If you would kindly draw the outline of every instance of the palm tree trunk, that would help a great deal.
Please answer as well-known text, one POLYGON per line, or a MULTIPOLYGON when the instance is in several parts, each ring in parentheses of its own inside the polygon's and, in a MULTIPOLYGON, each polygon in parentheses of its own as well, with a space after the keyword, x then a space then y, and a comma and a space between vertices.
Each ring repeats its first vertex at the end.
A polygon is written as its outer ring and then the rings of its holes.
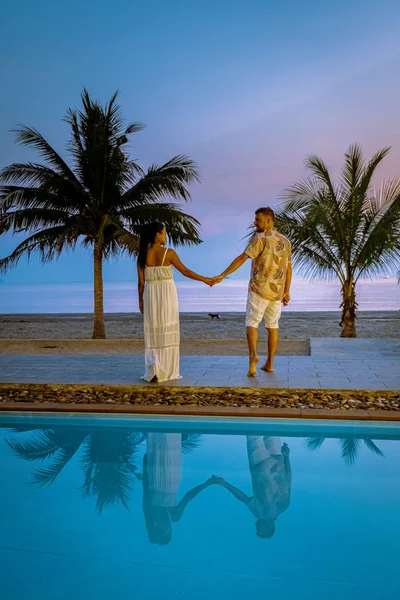
POLYGON ((356 301, 355 288, 354 284, 352 280, 348 280, 343 283, 342 290, 342 298, 343 298, 341 306, 342 310, 342 318, 340 324, 342 328, 340 337, 353 338, 357 338, 356 325, 356 311, 357 305, 356 301))
POLYGON ((94 319, 92 339, 105 339, 106 337, 105 333, 104 318, 103 291, 102 254, 97 241, 94 244, 94 319))

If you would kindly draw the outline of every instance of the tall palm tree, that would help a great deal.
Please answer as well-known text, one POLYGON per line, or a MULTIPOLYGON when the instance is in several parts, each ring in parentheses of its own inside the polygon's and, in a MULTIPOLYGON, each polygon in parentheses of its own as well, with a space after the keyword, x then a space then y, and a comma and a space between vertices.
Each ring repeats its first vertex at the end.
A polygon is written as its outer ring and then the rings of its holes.
MULTIPOLYGON (((354 464, 358 456, 361 440, 370 451, 379 456, 384 456, 383 452, 380 449, 370 438, 361 438, 363 439, 347 437, 338 440, 341 446, 341 455, 345 462, 350 466, 354 464)), ((306 439, 306 447, 314 452, 319 449, 325 441, 326 437, 313 437, 306 439)))
POLYGON ((395 179, 373 186, 372 179, 378 166, 388 153, 390 148, 385 148, 375 154, 369 162, 364 161, 361 149, 358 145, 352 145, 345 155, 345 164, 338 180, 333 182, 327 167, 321 159, 311 155, 305 162, 311 176, 293 185, 283 193, 284 206, 277 211, 277 224, 281 231, 288 236, 292 243, 295 264, 301 273, 310 277, 338 278, 341 285, 342 302, 341 337, 356 337, 356 285, 360 277, 387 274, 398 268, 400 248, 400 179, 395 179))
POLYGON ((167 227, 172 244, 200 244, 198 220, 182 211, 179 205, 163 201, 167 199, 190 200, 188 185, 200 179, 195 162, 184 156, 176 156, 161 166, 152 165, 145 173, 136 162, 129 159, 126 147, 129 137, 142 129, 143 125, 137 122, 125 125, 115 93, 109 102, 103 106, 83 90, 81 110, 69 109, 65 118, 71 131, 67 149, 69 165, 37 130, 21 125, 14 131, 17 142, 38 152, 46 164, 15 163, 2 170, 0 176, 0 234, 10 230, 16 233, 26 232, 30 235, 7 257, 0 260, 0 272, 16 265, 20 258, 37 253, 45 263, 69 248, 75 248, 78 242, 92 250, 94 269, 94 315, 93 338, 105 338, 103 299, 103 260, 122 252, 132 255, 137 252, 139 232, 142 226, 152 220, 162 221, 167 227))

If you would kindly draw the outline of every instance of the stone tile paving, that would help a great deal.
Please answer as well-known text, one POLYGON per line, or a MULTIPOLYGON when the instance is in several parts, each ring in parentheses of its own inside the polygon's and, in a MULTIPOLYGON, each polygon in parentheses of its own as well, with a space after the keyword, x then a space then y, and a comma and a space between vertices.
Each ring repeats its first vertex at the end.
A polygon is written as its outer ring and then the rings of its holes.
MULTIPOLYGON (((374 356, 370 349, 361 360, 359 352, 356 357, 324 355, 291 357, 287 356, 276 357, 275 373, 271 374, 258 370, 256 378, 247 378, 247 357, 233 356, 185 356, 181 358, 181 373, 184 379, 166 384, 172 386, 199 386, 301 389, 302 388, 394 390, 400 389, 400 379, 399 358, 395 352, 374 356)), ((143 358, 139 356, 113 355, 20 355, 10 355, 2 354, 0 358, 0 382, 29 383, 81 383, 126 384, 138 385, 144 383, 140 379, 143 369, 143 358)))

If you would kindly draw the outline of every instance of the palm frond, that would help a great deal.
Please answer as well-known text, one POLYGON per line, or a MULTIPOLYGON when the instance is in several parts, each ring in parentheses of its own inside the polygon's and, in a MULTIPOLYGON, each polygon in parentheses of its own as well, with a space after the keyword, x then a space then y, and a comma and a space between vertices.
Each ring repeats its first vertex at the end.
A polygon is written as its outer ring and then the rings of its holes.
POLYGON ((24 231, 35 231, 40 228, 59 225, 65 225, 65 221, 68 216, 65 212, 58 209, 43 209, 38 208, 34 209, 25 209, 8 212, 4 215, 0 215, 0 233, 12 229, 18 233, 24 231))
POLYGON ((341 452, 342 457, 349 466, 353 465, 357 458, 360 444, 360 440, 356 438, 347 437, 340 440, 342 449, 342 454, 341 452))
POLYGON ((34 471, 32 483, 42 486, 52 483, 61 472, 77 451, 85 438, 86 432, 71 430, 56 430, 50 429, 36 431, 26 439, 18 440, 6 440, 8 445, 16 454, 19 458, 29 461, 41 460, 42 461, 46 459, 50 461, 47 465, 34 471))
POLYGON ((16 129, 11 131, 16 135, 16 143, 32 148, 38 152, 55 170, 65 178, 73 182, 79 186, 80 184, 75 175, 68 165, 43 137, 38 131, 22 124, 20 124, 16 129))
POLYGON ((326 438, 324 437, 310 437, 312 438, 307 438, 305 441, 306 446, 309 450, 314 451, 319 450, 323 444, 326 438))
POLYGON ((125 208, 151 203, 157 203, 161 200, 168 197, 179 198, 185 201, 190 200, 190 194, 187 188, 187 184, 200 181, 198 169, 195 163, 186 156, 176 156, 162 166, 158 166, 154 165, 150 167, 145 175, 133 186, 124 193, 121 200, 121 205, 125 208))
POLYGON ((16 247, 17 248, 8 256, 0 260, 0 272, 6 272, 11 266, 16 266, 21 258, 25 256, 29 260, 33 253, 37 253, 44 264, 56 257, 60 256, 64 249, 69 248, 73 249, 76 245, 76 238, 66 225, 62 226, 57 226, 42 230, 30 236, 16 247))
POLYGON ((190 454, 200 446, 202 435, 200 434, 183 434, 182 436, 181 445, 183 454, 190 454))
POLYGON ((363 441, 368 449, 375 454, 379 456, 384 456, 384 454, 380 448, 374 443, 374 441, 369 438, 363 438, 363 441))
POLYGON ((400 179, 386 182, 377 187, 374 198, 369 200, 369 205, 364 212, 364 230, 354 262, 354 270, 358 272, 358 278, 364 273, 387 274, 398 268, 400 252, 400 179))
POLYGON ((140 236, 143 226, 152 221, 160 221, 165 225, 168 235, 170 241, 175 245, 188 244, 186 245, 199 244, 202 242, 199 231, 200 225, 199 221, 181 210, 178 205, 171 203, 155 203, 151 204, 137 205, 127 209, 119 210, 119 216, 126 222, 126 228, 130 230, 133 235, 140 236))
POLYGON ((56 453, 59 448, 57 441, 54 436, 54 431, 39 430, 25 439, 9 440, 5 440, 7 444, 17 457, 28 461, 43 460, 52 456, 56 453))
POLYGON ((298 272, 306 277, 318 277, 330 279, 336 276, 342 280, 344 277, 340 258, 335 253, 337 247, 329 244, 323 231, 319 231, 319 225, 314 215, 303 214, 299 212, 290 212, 284 209, 278 209, 276 212, 276 221, 278 229, 289 238, 292 244, 293 260, 295 266, 298 272))

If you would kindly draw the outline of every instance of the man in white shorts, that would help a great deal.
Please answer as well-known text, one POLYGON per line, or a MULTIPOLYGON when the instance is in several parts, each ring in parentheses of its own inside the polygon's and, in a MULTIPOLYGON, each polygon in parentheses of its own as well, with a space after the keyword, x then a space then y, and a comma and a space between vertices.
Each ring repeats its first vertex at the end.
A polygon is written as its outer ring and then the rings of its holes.
POLYGON ((290 506, 291 480, 290 450, 286 443, 282 445, 279 437, 265 436, 247 436, 247 448, 248 460, 251 476, 253 493, 250 497, 240 489, 230 484, 223 478, 213 476, 212 480, 215 484, 224 487, 238 500, 244 503, 256 518, 256 534, 262 538, 271 538, 275 532, 275 524, 277 517, 290 506))
POLYGON ((282 304, 287 305, 290 300, 290 288, 292 276, 291 253, 291 245, 288 239, 277 231, 274 227, 274 213, 271 208, 267 207, 256 210, 254 223, 256 231, 245 251, 235 259, 227 269, 213 280, 218 283, 225 277, 234 272, 244 264, 248 258, 252 258, 252 263, 246 311, 246 332, 249 351, 249 367, 248 376, 255 376, 259 358, 257 353, 258 327, 263 318, 268 332, 268 356, 262 370, 273 373, 274 368, 273 363, 278 344, 279 335, 278 330, 282 304))

